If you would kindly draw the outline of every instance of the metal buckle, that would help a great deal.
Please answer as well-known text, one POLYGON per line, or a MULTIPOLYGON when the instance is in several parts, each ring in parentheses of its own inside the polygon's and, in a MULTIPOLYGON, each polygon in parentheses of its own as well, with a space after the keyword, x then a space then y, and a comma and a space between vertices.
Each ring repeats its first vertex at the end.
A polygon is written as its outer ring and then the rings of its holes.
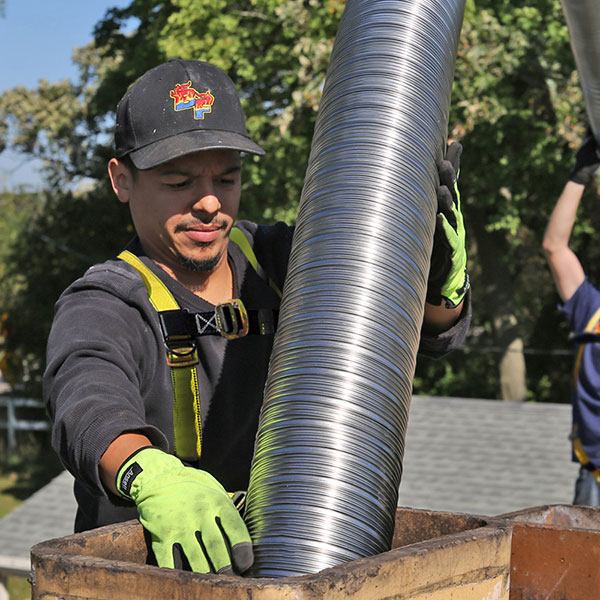
POLYGON ((221 303, 216 306, 215 311, 216 318, 219 331, 222 336, 229 340, 236 339, 246 336, 249 330, 249 318, 245 307, 240 299, 232 299, 221 303))
POLYGON ((196 344, 193 340, 190 344, 176 346, 171 344, 165 343, 166 353, 166 361, 169 367, 178 368, 183 368, 195 365, 199 363, 199 359, 196 344))

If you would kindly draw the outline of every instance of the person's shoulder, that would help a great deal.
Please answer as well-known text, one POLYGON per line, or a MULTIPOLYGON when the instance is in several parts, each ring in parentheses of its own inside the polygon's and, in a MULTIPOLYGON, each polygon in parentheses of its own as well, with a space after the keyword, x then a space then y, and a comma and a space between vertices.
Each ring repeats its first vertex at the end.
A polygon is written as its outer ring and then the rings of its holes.
POLYGON ((586 276, 579 289, 583 290, 587 293, 588 293, 600 296, 600 289, 590 281, 588 277, 586 276))
POLYGON ((560 311, 564 313, 568 319, 572 329, 576 330, 580 330, 587 326, 589 319, 593 316, 597 319, 597 314, 600 309, 600 290, 588 280, 587 275, 584 280, 570 298, 564 303, 558 305, 560 311))
POLYGON ((600 307, 600 291, 586 276, 583 281, 575 291, 569 300, 564 303, 566 307, 570 305, 575 306, 582 303, 597 303, 600 307))
POLYGON ((241 220, 236 223, 236 227, 242 231, 248 237, 253 241, 279 240, 283 239, 285 240, 290 239, 293 235, 294 227, 280 221, 270 225, 262 224, 258 224, 254 222, 246 220, 241 220))
POLYGON ((145 288, 145 284, 137 271, 132 267, 123 261, 117 258, 112 258, 104 262, 95 264, 89 267, 82 276, 77 279, 70 284, 63 294, 64 295, 85 291, 97 290, 107 292, 120 297, 128 297, 137 289, 145 288))
POLYGON ((269 225, 258 224, 247 221, 241 221, 236 225, 247 235, 251 236, 251 244, 255 252, 259 259, 266 260, 273 256, 279 257, 278 260, 283 256, 287 257, 290 251, 293 239, 294 227, 283 222, 279 222, 269 225))
POLYGON ((261 225, 248 221, 239 221, 236 225, 249 240, 259 264, 263 267, 278 287, 282 288, 287 271, 288 261, 292 246, 294 227, 281 222, 270 225, 261 225))

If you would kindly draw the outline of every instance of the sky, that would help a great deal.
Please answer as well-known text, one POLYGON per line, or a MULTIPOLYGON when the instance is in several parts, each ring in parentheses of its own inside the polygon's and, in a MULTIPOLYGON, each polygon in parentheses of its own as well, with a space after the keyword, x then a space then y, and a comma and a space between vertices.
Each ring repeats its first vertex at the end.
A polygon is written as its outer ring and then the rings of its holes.
MULTIPOLYGON (((45 78, 52 82, 67 78, 76 80, 78 72, 72 60, 73 48, 87 45, 92 39, 92 34, 95 24, 102 19, 109 8, 130 6, 132 0, 6 0, 4 17, 0 17, 0 54, 3 58, 0 70, 0 92, 18 85, 35 88, 40 80, 45 78)), ((37 172, 37 166, 28 158, 6 152, 0 153, 0 190, 23 184, 36 186, 40 181, 37 172)))

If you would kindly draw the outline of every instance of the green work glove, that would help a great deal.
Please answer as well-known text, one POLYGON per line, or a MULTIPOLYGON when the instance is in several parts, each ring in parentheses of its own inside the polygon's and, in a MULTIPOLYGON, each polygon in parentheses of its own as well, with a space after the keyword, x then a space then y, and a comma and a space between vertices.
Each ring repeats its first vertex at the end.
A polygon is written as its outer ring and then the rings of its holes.
POLYGON ((225 489, 207 472, 186 466, 176 457, 154 447, 146 447, 131 455, 120 468, 116 480, 117 489, 126 497, 136 502, 141 524, 151 534, 152 546, 159 567, 180 568, 185 557, 192 571, 202 573, 243 573, 253 564, 253 553, 251 540, 245 524, 225 489))
POLYGON ((575 157, 575 162, 571 169, 569 180, 584 186, 591 182, 600 166, 600 159, 598 146, 594 135, 590 127, 588 126, 586 133, 575 157))
POLYGON ((460 159, 463 149, 461 143, 453 142, 448 148, 446 156, 439 166, 440 185, 437 194, 438 205, 426 299, 431 304, 439 305, 444 298, 447 309, 459 306, 470 286, 466 265, 467 259, 465 241, 465 231, 457 182, 460 166, 460 159))

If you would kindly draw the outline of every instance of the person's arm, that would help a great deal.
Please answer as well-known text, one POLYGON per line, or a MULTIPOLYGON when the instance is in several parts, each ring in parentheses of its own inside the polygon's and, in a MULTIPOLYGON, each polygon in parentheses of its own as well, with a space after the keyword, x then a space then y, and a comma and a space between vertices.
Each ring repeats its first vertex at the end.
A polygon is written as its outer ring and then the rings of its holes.
POLYGON ((448 330, 455 324, 461 315, 464 303, 464 299, 456 306, 448 308, 445 302, 435 305, 428 302, 425 303, 423 327, 426 332, 430 334, 437 334, 448 330))
POLYGON ((225 489, 207 472, 186 466, 176 457, 154 447, 147 436, 134 432, 126 432, 114 439, 103 454, 99 464, 100 478, 107 489, 115 495, 127 498, 136 504, 141 523, 152 534, 152 547, 160 567, 182 568, 184 558, 194 572, 242 573, 250 567, 253 561, 252 543, 246 526, 225 489))
POLYGON ((570 180, 565 186, 551 214, 543 240, 543 247, 554 281, 558 293, 563 303, 569 300, 584 280, 585 274, 579 259, 569 246, 569 241, 574 224, 578 207, 585 187, 570 180))
POLYGON ((563 303, 568 301, 585 279, 585 273, 579 260, 569 246, 569 242, 580 202, 585 187, 593 180, 600 165, 600 159, 597 142, 589 126, 586 134, 576 155, 574 164, 570 171, 569 180, 565 186, 551 214, 545 233, 542 245, 559 295, 563 303))
POLYGON ((95 495, 106 496, 109 488, 101 481, 99 465, 102 456, 111 442, 124 432, 133 431, 145 435, 153 445, 168 449, 168 438, 156 425, 169 417, 168 408, 156 410, 154 422, 150 424, 146 418, 145 402, 155 404, 170 387, 170 381, 161 382, 157 369, 148 368, 159 360, 164 360, 162 346, 149 342, 150 328, 144 316, 103 287, 114 280, 114 287, 133 303, 148 297, 143 281, 131 281, 121 274, 124 269, 110 262, 96 267, 69 287, 57 303, 54 319, 47 344, 47 355, 43 386, 44 398, 52 424, 52 443, 62 462, 78 481, 95 495), (143 398, 137 381, 152 375, 148 396, 143 398))
POLYGON ((124 433, 117 437, 108 447, 102 456, 99 465, 100 477, 107 490, 118 496, 121 495, 116 486, 116 479, 119 470, 126 460, 136 451, 144 447, 152 447, 151 441, 144 435, 135 433, 124 433))

